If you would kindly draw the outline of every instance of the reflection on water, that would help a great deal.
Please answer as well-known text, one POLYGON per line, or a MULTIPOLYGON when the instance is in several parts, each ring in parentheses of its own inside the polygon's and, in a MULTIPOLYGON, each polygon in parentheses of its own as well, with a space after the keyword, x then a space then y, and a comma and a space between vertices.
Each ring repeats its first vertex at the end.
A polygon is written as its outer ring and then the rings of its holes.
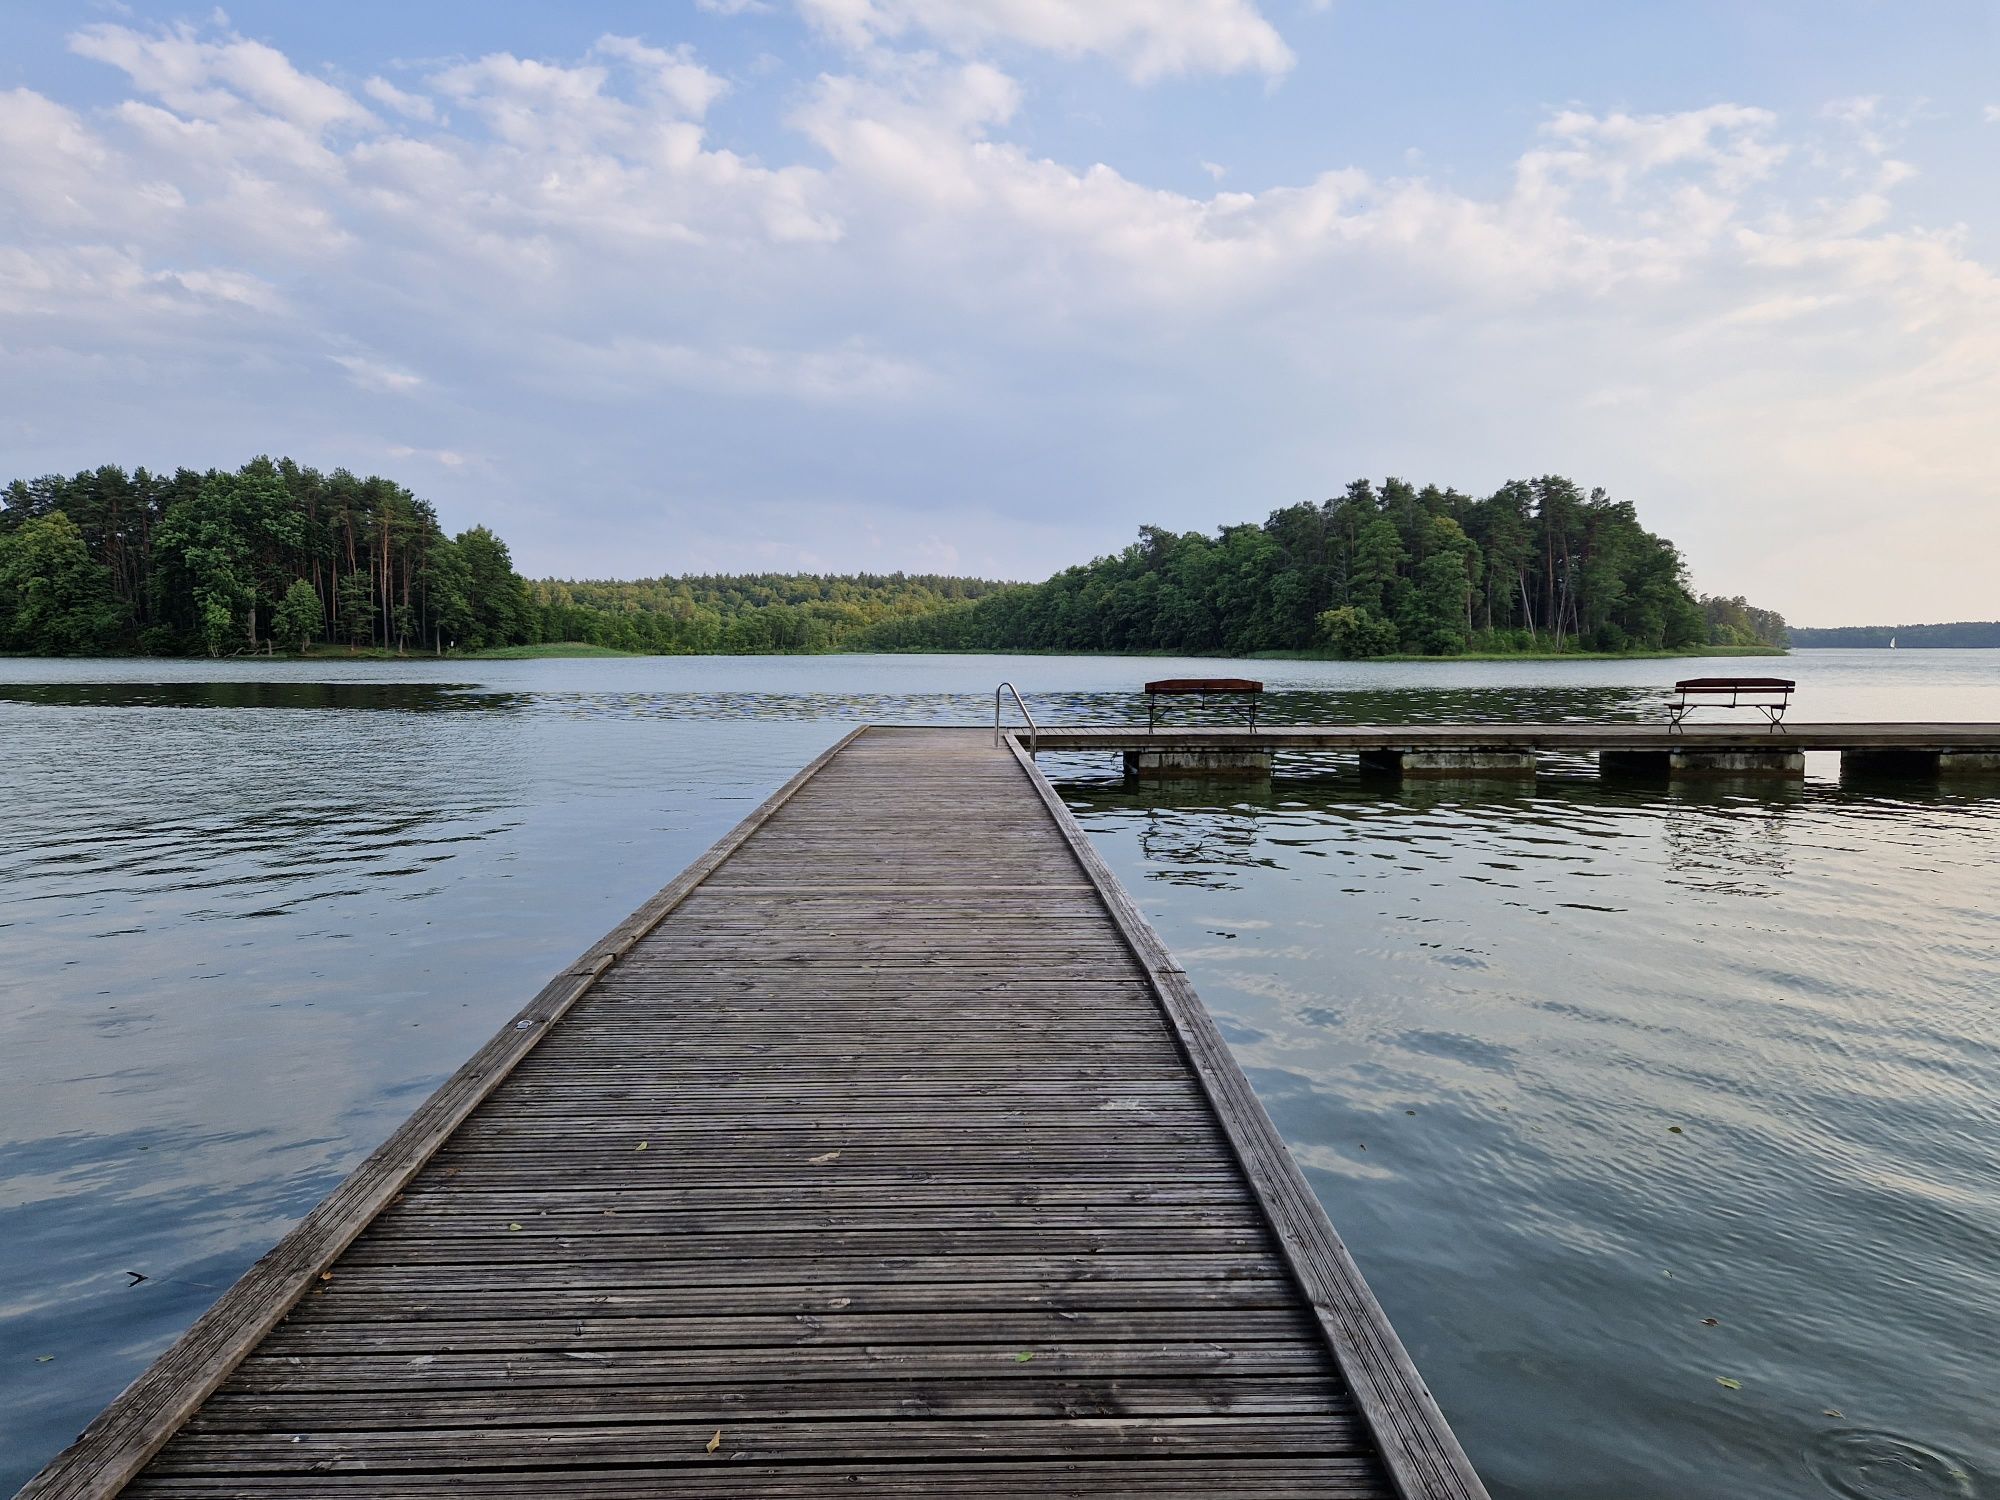
MULTIPOLYGON (((99 708, 370 709, 415 712, 537 710, 584 717, 720 720, 844 720, 883 723, 968 723, 991 718, 991 693, 826 691, 775 693, 754 690, 496 691, 471 684, 419 681, 208 680, 0 682, 0 703, 99 708)), ((1660 690, 1542 688, 1448 692, 1408 689, 1345 691, 1273 690, 1264 700, 1259 719, 1266 724, 1462 722, 1528 718, 1544 721, 1627 719, 1658 715, 1665 696, 1660 690)), ((1145 700, 1129 691, 1044 691, 1024 695, 1039 724, 1146 722, 1145 700)), ((1241 716, 1219 701, 1174 703, 1162 711, 1162 723, 1241 725, 1241 716)))
MULTIPOLYGON (((1498 1496, 1975 1495, 1999 1468, 1991 1392, 2000 1384, 2000 1185, 1992 1168, 2000 1078, 1991 992, 2000 935, 1999 806, 1976 785, 1854 780, 1607 784, 1580 761, 1538 781, 1363 782, 1350 757, 1290 756, 1269 786, 1125 787, 1110 756, 1047 757, 1096 840, 1189 969, 1498 1496)), ((24 1479, 573 954, 640 902, 851 721, 990 723, 994 681, 1021 682, 1042 723, 1142 719, 1139 680, 1242 670, 1239 664, 1053 659, 825 658, 354 664, 0 663, 0 1310, 0 1491, 24 1479)), ((1264 663, 1268 722, 1647 717, 1673 678, 1729 666, 1639 662, 1533 666, 1264 663)), ((1971 653, 1833 653, 1792 663, 1807 718, 2000 718, 2000 673, 1971 653)))

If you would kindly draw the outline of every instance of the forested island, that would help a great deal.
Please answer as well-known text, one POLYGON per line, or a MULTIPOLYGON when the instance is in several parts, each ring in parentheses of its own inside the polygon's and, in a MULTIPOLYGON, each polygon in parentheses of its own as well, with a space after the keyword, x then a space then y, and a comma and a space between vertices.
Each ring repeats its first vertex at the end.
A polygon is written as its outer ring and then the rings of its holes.
POLYGON ((1511 483, 1484 498, 1398 480, 1353 482, 1341 495, 1207 534, 1145 527, 1133 546, 1031 585, 935 575, 711 575, 624 582, 523 579, 502 539, 481 525, 447 536, 431 506, 397 482, 259 458, 234 471, 100 469, 11 483, 0 495, 0 651, 34 654, 222 655, 316 651, 474 651, 567 642, 645 653, 751 653, 853 650, 1037 650, 1366 656, 1782 649, 1784 620, 1737 599, 1695 597, 1675 547, 1642 527, 1632 506, 1555 476, 1511 483))
POLYGON ((1888 648, 1893 644, 1901 648, 1930 649, 2000 649, 2000 621, 1986 621, 1912 625, 1809 628, 1795 626, 1791 631, 1792 645, 1808 648, 1888 648))

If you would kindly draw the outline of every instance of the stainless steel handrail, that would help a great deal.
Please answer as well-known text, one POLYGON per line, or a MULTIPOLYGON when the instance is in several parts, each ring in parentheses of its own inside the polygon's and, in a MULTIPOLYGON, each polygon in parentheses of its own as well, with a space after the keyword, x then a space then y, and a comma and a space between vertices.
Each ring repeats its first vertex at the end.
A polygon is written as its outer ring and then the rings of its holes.
POLYGON ((1035 753, 1038 734, 1038 727, 1020 694, 1010 681, 1004 681, 995 689, 994 743, 997 748, 1002 742, 1002 701, 1001 694, 1005 692, 1011 694, 1022 716, 1026 722, 1029 734, 1028 749, 1031 755, 1035 753))

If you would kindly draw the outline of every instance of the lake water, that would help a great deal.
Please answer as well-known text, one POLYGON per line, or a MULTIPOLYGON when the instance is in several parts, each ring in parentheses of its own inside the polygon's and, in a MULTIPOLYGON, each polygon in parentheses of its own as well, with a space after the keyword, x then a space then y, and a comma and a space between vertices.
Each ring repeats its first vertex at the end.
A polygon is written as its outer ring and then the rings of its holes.
MULTIPOLYGON (((1127 789, 1109 757, 1044 758, 1095 842, 1187 967, 1479 1468, 1499 1497, 1920 1497, 2000 1494, 2000 784, 1840 781, 1837 759, 1814 757, 1806 783, 1604 784, 1583 762, 1534 783, 1367 783, 1339 759, 1285 763, 1269 787, 1127 789)), ((990 722, 993 683, 1011 677, 1045 722, 1125 716, 1144 677, 1241 672, 1242 664, 1100 658, 846 657, 309 664, 0 661, 0 1493, 27 1478, 570 957, 643 900, 851 722, 990 722)), ((1759 663, 1259 664, 1273 721, 1654 716, 1673 678, 1759 663)), ((1800 719, 2000 719, 2000 652, 1802 652, 1800 719)))

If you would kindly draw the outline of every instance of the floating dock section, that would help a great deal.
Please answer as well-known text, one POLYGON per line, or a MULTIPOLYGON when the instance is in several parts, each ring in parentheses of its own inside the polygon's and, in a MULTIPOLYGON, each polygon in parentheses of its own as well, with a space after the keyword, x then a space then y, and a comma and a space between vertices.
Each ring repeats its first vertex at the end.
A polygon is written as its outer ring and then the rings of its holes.
POLYGON ((26 1496, 750 1497, 1378 1497, 1475 1500, 1486 1493, 1192 989, 1023 750, 984 731, 868 729, 842 740, 540 994, 21 1493, 26 1496))

